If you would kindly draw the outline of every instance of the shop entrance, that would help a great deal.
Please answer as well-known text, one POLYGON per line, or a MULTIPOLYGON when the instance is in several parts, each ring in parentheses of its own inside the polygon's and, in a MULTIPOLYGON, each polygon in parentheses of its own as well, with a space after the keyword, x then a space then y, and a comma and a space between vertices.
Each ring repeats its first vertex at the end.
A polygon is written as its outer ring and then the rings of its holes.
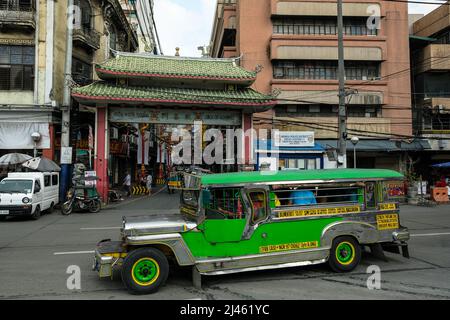
MULTIPOLYGON (((232 160, 233 164, 217 163, 212 164, 196 163, 194 158, 195 147, 203 151, 207 143, 203 141, 204 133, 211 129, 219 130, 224 138, 226 135, 226 131, 230 129, 234 130, 242 128, 242 112, 234 110, 210 110, 138 108, 124 108, 111 106, 108 117, 110 130, 108 168, 109 186, 120 189, 127 173, 131 174, 133 189, 139 193, 146 192, 146 177, 150 174, 152 178, 152 186, 158 186, 166 184, 171 172, 193 166, 203 168, 215 173, 237 171, 237 162, 232 160), (182 141, 172 138, 182 136, 182 132, 189 133, 192 138, 191 145, 191 161, 186 163, 177 163, 172 156, 173 148, 182 141), (198 141, 193 138, 200 128, 202 140, 198 141)), ((226 154, 224 141, 223 154, 226 154)))

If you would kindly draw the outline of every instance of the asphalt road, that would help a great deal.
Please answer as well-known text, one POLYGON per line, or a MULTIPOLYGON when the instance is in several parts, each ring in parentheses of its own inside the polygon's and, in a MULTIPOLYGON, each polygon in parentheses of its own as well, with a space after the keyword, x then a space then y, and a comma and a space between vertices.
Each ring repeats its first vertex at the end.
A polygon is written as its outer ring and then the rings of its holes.
POLYGON ((450 205, 444 205, 430 208, 413 206, 401 206, 401 223, 410 228, 412 236, 409 245, 411 258, 407 259, 395 254, 387 254, 388 263, 376 258, 368 253, 363 255, 362 264, 350 274, 337 274, 330 271, 326 265, 253 272, 232 275, 204 277, 202 291, 192 287, 190 269, 183 268, 172 270, 166 285, 153 295, 141 296, 130 295, 125 289, 118 274, 114 279, 99 279, 96 272, 91 271, 92 251, 99 240, 107 238, 118 239, 121 217, 157 213, 172 214, 177 212, 178 194, 172 195, 162 192, 152 197, 132 199, 104 210, 97 214, 75 213, 69 216, 63 216, 57 211, 36 221, 17 219, 0 222, 0 299, 195 299, 421 299, 450 299, 450 205), (368 277, 367 268, 375 264, 381 268, 381 289, 369 290, 366 285, 368 277), (66 283, 70 276, 67 272, 68 266, 79 266, 81 273, 81 290, 68 290, 66 283))

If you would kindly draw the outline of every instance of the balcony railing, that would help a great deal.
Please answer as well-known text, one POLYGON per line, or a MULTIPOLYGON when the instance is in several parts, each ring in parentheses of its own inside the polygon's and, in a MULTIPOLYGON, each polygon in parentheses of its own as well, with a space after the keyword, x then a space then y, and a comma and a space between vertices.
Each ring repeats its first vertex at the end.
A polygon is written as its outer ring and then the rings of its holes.
POLYGON ((75 42, 77 41, 86 45, 90 47, 95 50, 98 50, 100 47, 100 43, 101 33, 100 33, 93 29, 87 28, 79 28, 73 30, 73 41, 75 42))
POLYGON ((27 26, 35 28, 35 10, 34 1, 16 1, 10 0, 6 1, 0 1, 0 25, 4 24, 21 25, 27 26))

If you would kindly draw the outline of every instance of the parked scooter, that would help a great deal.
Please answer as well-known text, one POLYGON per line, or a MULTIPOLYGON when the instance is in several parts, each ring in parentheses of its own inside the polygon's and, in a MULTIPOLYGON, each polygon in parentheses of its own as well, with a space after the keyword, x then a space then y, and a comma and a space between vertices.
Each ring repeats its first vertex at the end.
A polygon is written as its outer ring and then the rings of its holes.
POLYGON ((101 203, 100 198, 95 187, 73 187, 68 191, 67 196, 67 200, 61 207, 61 211, 63 215, 70 215, 73 211, 86 210, 92 213, 96 213, 100 211, 101 207, 101 203))

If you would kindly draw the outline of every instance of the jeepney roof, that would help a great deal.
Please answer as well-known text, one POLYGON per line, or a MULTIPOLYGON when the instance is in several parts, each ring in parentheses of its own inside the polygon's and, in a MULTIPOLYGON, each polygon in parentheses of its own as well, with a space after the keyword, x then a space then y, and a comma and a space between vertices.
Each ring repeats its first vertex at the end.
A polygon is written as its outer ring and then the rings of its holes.
POLYGON ((327 181, 344 180, 359 180, 382 179, 403 179, 403 175, 396 171, 384 169, 323 169, 321 170, 291 170, 271 172, 267 171, 241 172, 234 173, 214 174, 201 176, 201 182, 203 186, 214 185, 229 185, 259 183, 270 183, 268 184, 299 181, 312 181, 323 180, 327 181))

